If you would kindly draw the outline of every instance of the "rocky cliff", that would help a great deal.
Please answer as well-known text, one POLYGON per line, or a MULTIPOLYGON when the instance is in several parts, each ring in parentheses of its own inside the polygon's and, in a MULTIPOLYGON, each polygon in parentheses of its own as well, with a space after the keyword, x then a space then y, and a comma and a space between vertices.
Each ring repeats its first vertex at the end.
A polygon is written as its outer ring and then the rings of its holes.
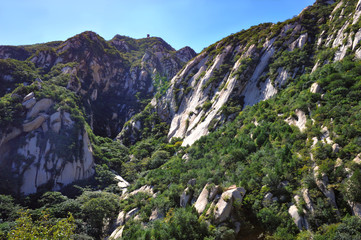
MULTIPOLYGON (((72 75, 66 87, 77 93, 82 99, 88 117, 88 121, 95 133, 103 136, 114 137, 120 130, 125 122, 132 116, 140 111, 144 106, 142 102, 152 97, 158 91, 154 86, 155 77, 159 76, 170 80, 186 62, 195 56, 195 52, 188 47, 176 51, 168 44, 160 38, 152 37, 138 40, 118 35, 108 42, 94 32, 84 32, 63 42, 56 42, 27 46, 0 46, 0 58, 5 59, 28 60, 29 64, 34 64, 40 75, 47 75, 48 78, 60 73, 72 75)), ((17 83, 21 80, 17 78, 12 79, 10 74, 4 74, 1 81, 17 83)), ((13 89, 9 86, 2 91, 9 92, 13 89)), ((27 78, 27 82, 31 82, 31 78, 27 78)))
POLYGON ((21 106, 16 121, 6 123, 6 119, 2 118, 1 123, 5 127, 1 129, 0 153, 1 179, 1 191, 19 194, 28 194, 43 190, 49 189, 58 190, 67 185, 75 181, 90 178, 94 173, 94 164, 91 144, 84 123, 80 121, 77 113, 69 113, 59 101, 58 99, 42 98, 43 88, 46 88, 45 84, 37 82, 38 84, 25 88, 21 87, 16 89, 10 97, 13 105, 17 102, 21 106), (27 93, 32 87, 36 92, 27 93))
POLYGON ((75 181, 90 178, 94 173, 94 163, 92 149, 88 133, 111 137, 117 134, 125 122, 142 109, 145 103, 169 81, 186 62, 196 55, 192 48, 186 47, 177 51, 160 38, 155 37, 136 40, 131 38, 117 35, 110 41, 106 41, 94 32, 84 32, 63 42, 55 42, 26 46, 0 46, 0 92, 1 96, 0 125, 0 163, 2 170, 2 192, 29 194, 48 189, 58 190, 75 181))
MULTIPOLYGON (((297 77, 303 74, 312 72, 327 63, 341 60, 347 56, 355 54, 356 58, 361 59, 361 49, 359 43, 361 39, 360 24, 361 2, 351 1, 317 1, 314 5, 307 7, 297 16, 284 22, 275 24, 262 24, 230 36, 210 46, 189 62, 171 81, 171 85, 165 95, 159 98, 153 98, 151 105, 152 111, 158 114, 161 119, 169 125, 168 139, 175 137, 183 139, 183 146, 190 145, 203 136, 234 117, 241 109, 272 97, 285 87, 297 77)), ((125 142, 133 141, 140 138, 139 130, 144 122, 137 120, 124 127, 118 138, 125 142)))

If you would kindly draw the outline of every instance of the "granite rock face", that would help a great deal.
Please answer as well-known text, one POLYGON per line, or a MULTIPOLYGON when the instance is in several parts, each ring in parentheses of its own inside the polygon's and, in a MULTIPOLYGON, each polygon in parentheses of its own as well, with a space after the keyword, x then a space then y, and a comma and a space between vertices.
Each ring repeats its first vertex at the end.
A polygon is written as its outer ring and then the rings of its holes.
MULTIPOLYGON (((53 106, 56 104, 52 99, 43 98, 36 102, 32 108, 26 108, 25 118, 21 129, 15 128, 2 134, 0 145, 0 163, 3 173, 1 177, 3 181, 10 182, 10 186, 2 186, 2 191, 10 191, 16 194, 26 194, 36 193, 39 189, 59 190, 72 182, 89 178, 94 174, 94 163, 92 149, 88 134, 83 126, 76 124, 69 113, 61 110, 54 112, 53 106)), ((24 97, 23 103, 36 98, 33 93, 24 97)))

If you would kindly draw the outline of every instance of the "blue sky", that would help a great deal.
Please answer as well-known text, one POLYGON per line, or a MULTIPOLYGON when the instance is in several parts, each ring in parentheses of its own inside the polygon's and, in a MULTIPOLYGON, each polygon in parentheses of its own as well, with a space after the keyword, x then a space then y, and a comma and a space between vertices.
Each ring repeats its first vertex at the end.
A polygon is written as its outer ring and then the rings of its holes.
POLYGON ((111 39, 116 34, 124 35, 135 38, 143 38, 148 34, 162 38, 176 49, 189 46, 199 52, 205 47, 231 34, 264 22, 278 22, 291 18, 307 6, 313 4, 315 0, 71 0, 0 0, 0 45, 18 45, 40 43, 57 40, 64 40, 81 32, 89 30, 96 32, 107 40, 111 39))

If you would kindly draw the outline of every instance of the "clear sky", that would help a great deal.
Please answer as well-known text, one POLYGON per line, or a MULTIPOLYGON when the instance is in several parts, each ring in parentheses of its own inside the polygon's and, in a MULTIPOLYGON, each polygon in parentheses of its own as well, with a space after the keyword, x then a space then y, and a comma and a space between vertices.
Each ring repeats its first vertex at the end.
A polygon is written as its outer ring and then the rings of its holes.
POLYGON ((176 49, 188 46, 199 52, 205 47, 231 34, 264 22, 274 22, 283 21, 297 15, 307 6, 313 4, 316 0, 0 0, 0 45, 21 45, 39 43, 57 40, 65 40, 79 33, 89 30, 96 32, 107 40, 111 39, 116 34, 124 35, 135 38, 143 38, 148 34, 162 38, 176 49))

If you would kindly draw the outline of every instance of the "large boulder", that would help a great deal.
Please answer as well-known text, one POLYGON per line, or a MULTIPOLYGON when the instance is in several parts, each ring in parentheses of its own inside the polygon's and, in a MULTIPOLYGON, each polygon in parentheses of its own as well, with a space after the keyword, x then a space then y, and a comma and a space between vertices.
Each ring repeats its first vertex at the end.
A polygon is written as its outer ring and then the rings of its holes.
POLYGON ((131 210, 125 215, 124 221, 126 222, 128 221, 133 217, 139 212, 139 208, 135 208, 131 210))
POLYGON ((53 113, 50 117, 50 122, 51 128, 54 132, 59 133, 61 126, 61 114, 60 112, 57 112, 53 113))
POLYGON ((126 193, 121 196, 122 201, 123 200, 126 199, 131 196, 135 195, 139 193, 144 193, 149 195, 155 197, 156 195, 153 190, 154 187, 153 186, 145 185, 140 188, 129 193, 126 193))
POLYGON ((198 213, 199 214, 200 214, 205 210, 206 206, 208 203, 209 189, 208 191, 209 184, 206 184, 202 191, 197 199, 197 200, 194 205, 195 208, 198 213))
POLYGON ((30 99, 29 99, 21 104, 23 105, 26 109, 29 109, 33 107, 36 103, 36 99, 34 97, 30 99))
POLYGON ((193 195, 193 191, 189 188, 187 187, 183 192, 180 198, 180 205, 181 207, 185 207, 189 204, 191 199, 193 195))
POLYGON ((32 108, 27 114, 27 118, 31 118, 36 116, 37 115, 42 111, 47 111, 53 103, 53 100, 46 98, 39 100, 32 108))
POLYGON ((297 209, 296 205, 292 205, 289 209, 288 211, 297 227, 301 230, 306 229, 306 230, 310 228, 309 227, 307 220, 302 216, 298 213, 298 207, 297 209))
POLYGON ((213 201, 214 199, 220 191, 220 187, 218 185, 210 187, 212 186, 210 184, 206 184, 202 191, 198 197, 194 205, 195 209, 197 210, 198 214, 201 214, 205 209, 209 201, 213 201))
POLYGON ((125 224, 125 217, 126 213, 123 211, 121 211, 118 215, 116 220, 114 224, 115 225, 115 229, 116 228, 125 224))
POLYGON ((118 182, 117 185, 121 190, 122 188, 122 194, 126 193, 127 192, 127 188, 128 188, 130 184, 124 179, 121 176, 117 175, 116 174, 115 179, 118 182))
POLYGON ((305 201, 307 210, 309 210, 312 214, 314 211, 314 206, 311 199, 309 195, 309 190, 305 188, 306 189, 302 189, 302 194, 304 201, 305 201))
POLYGON ((123 232, 124 228, 124 226, 122 226, 118 228, 113 231, 109 238, 109 240, 114 240, 121 239, 122 237, 123 232))
POLYGON ((317 84, 316 82, 312 84, 310 90, 311 93, 322 93, 322 90, 318 83, 317 84))
POLYGON ((34 121, 28 122, 23 124, 23 131, 26 132, 30 132, 38 128, 43 124, 46 119, 46 115, 41 115, 39 116, 33 120, 34 121))
POLYGON ((214 212, 214 219, 216 223, 220 223, 230 218, 230 216, 233 206, 235 202, 241 203, 244 195, 245 195, 246 191, 244 188, 231 187, 231 188, 224 192, 222 194, 220 199, 216 205, 214 212))

